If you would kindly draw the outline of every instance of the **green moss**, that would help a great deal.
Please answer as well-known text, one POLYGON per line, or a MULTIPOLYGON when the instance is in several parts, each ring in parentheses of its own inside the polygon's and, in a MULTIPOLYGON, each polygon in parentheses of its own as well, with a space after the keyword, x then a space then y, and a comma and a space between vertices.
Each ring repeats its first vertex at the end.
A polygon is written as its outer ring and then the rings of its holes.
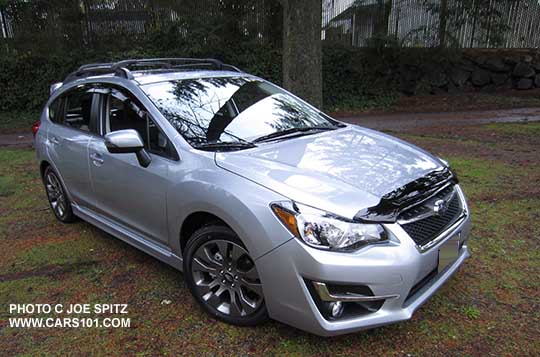
POLYGON ((497 161, 485 160, 475 158, 465 157, 448 156, 447 158, 452 168, 456 171, 462 187, 471 201, 475 201, 475 198, 482 195, 491 195, 499 193, 503 189, 512 185, 515 181, 517 175, 527 173, 523 170, 518 170, 514 167, 497 161))
MULTIPOLYGON (((499 132, 507 134, 518 134, 530 136, 536 136, 540 135, 540 122, 524 122, 522 123, 499 123, 486 125, 485 129, 499 132)), ((540 97, 538 100, 540 103, 540 97)))
POLYGON ((61 285, 61 281, 53 280, 46 276, 33 276, 35 277, 21 278, 15 278, 5 281, 0 281, 0 300, 2 307, 0 312, 4 318, 9 315, 5 308, 8 304, 37 303, 46 303, 48 294, 61 285))
POLYGON ((468 318, 474 320, 478 319, 480 316, 480 310, 477 308, 473 306, 466 306, 462 308, 462 313, 468 318))
POLYGON ((17 188, 16 182, 14 181, 13 177, 9 176, 0 176, 0 197, 7 197, 15 193, 15 191, 17 188))
POLYGON ((35 157, 35 151, 28 149, 8 149, 2 148, 0 151, 0 173, 5 174, 13 174, 15 170, 20 170, 21 166, 27 166, 35 157))
POLYGON ((107 249, 107 242, 101 239, 94 239, 92 234, 93 230, 85 228, 86 224, 82 223, 78 225, 79 233, 72 238, 66 237, 63 241, 41 244, 38 243, 28 249, 20 251, 17 256, 16 261, 9 270, 19 271, 23 269, 32 269, 50 265, 69 265, 86 263, 94 261, 100 256, 95 253, 107 249))

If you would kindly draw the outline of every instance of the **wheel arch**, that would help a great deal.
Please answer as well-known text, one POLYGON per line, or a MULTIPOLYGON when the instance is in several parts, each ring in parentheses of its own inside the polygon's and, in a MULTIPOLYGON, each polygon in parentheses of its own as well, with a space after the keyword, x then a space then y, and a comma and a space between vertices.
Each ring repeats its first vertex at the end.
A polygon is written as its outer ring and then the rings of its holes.
POLYGON ((180 244, 181 252, 183 253, 188 242, 194 232, 203 227, 213 224, 224 226, 229 228, 234 231, 223 219, 212 213, 204 211, 198 211, 190 214, 185 218, 181 225, 180 232, 180 244))
POLYGON ((43 180, 45 172, 45 171, 47 167, 51 166, 51 165, 48 161, 44 160, 43 159, 40 163, 39 170, 40 168, 40 175, 43 180))
POLYGON ((190 232, 194 232, 193 227, 199 227, 213 220, 218 221, 227 226, 237 235, 250 254, 255 260, 291 238, 291 234, 271 211, 269 204, 275 201, 282 200, 283 196, 243 178, 223 170, 201 170, 192 175, 185 175, 189 180, 179 182, 168 190, 167 205, 168 223, 175 222, 169 225, 169 243, 174 253, 181 257, 190 232))
POLYGON ((53 162, 45 159, 44 159, 40 161, 39 165, 40 175, 43 181, 44 179, 45 170, 49 167, 51 167, 54 171, 60 180, 61 183, 67 195, 71 202, 73 202, 73 199, 70 191, 66 184, 62 175, 56 167, 53 162))

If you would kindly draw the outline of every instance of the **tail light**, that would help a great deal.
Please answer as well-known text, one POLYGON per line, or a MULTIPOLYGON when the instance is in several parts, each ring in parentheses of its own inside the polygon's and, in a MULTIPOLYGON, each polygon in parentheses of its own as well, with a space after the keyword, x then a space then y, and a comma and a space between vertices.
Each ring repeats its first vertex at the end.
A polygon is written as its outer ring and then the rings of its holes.
POLYGON ((33 136, 35 137, 39 129, 41 123, 39 120, 33 124, 31 129, 32 129, 33 136))

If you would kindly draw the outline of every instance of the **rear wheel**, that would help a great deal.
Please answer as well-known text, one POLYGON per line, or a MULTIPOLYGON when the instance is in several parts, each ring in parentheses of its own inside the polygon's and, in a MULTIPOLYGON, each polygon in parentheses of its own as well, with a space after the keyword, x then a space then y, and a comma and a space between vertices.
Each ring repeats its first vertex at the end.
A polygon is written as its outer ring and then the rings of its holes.
POLYGON ((184 274, 189 287, 194 297, 209 314, 228 323, 239 325, 254 325, 267 320, 267 311, 265 306, 261 283, 254 263, 248 252, 233 231, 226 227, 212 225, 200 229, 193 234, 188 243, 184 257, 184 274))
POLYGON ((58 176, 52 167, 48 166, 45 170, 44 175, 44 183, 49 203, 53 212, 58 220, 64 223, 70 223, 76 220, 76 218, 72 211, 71 204, 64 188, 58 176))

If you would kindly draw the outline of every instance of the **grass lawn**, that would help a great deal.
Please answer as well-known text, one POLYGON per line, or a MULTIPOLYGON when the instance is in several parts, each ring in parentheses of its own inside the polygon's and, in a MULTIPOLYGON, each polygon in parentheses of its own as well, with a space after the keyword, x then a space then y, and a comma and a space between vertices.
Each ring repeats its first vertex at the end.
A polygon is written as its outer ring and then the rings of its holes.
POLYGON ((320 338, 272 321, 256 328, 240 328, 217 322, 204 314, 191 297, 179 272, 84 222, 67 225, 57 223, 49 209, 31 150, 0 149, 0 343, 3 355, 52 353, 147 354, 194 353, 201 354, 287 354, 454 355, 471 354, 494 355, 536 355, 540 354, 540 200, 540 123, 525 124, 503 124, 455 128, 434 128, 406 134, 394 133, 449 160, 458 173, 472 210, 473 226, 470 242, 472 257, 444 287, 416 313, 411 321, 335 338, 320 338), (9 303, 127 303, 132 327, 121 329, 93 328, 61 329, 17 329, 8 327, 9 303))

